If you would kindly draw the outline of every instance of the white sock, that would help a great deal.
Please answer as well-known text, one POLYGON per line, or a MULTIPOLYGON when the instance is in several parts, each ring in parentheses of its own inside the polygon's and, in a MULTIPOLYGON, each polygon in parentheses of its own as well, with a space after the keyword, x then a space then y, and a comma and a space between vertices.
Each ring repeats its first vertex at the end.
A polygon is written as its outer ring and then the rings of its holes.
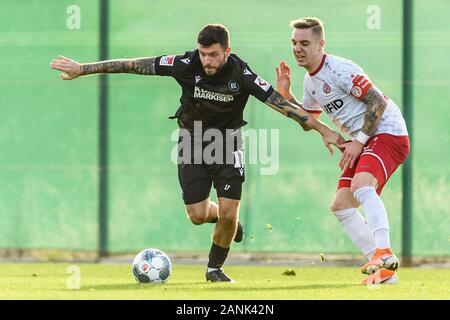
POLYGON ((390 248, 389 227, 388 219, 386 210, 383 203, 381 199, 377 193, 374 187, 367 186, 358 189, 354 192, 354 196, 363 208, 367 219, 368 224, 372 231, 375 239, 375 243, 377 248, 390 248))
POLYGON ((335 216, 340 221, 343 226, 344 230, 356 247, 358 247, 368 260, 373 256, 375 249, 375 241, 371 230, 364 219, 359 212, 357 208, 350 208, 334 212, 335 216))

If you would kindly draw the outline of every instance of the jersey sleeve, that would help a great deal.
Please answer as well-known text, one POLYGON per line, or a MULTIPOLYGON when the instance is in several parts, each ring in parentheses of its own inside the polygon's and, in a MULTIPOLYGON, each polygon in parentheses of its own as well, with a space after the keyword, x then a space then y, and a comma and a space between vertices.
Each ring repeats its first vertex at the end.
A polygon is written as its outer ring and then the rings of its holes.
POLYGON ((155 71, 156 75, 176 77, 176 75, 182 72, 189 66, 191 57, 189 52, 187 52, 183 55, 165 55, 156 57, 155 62, 155 71))
POLYGON ((321 105, 317 102, 311 94, 308 85, 307 80, 304 80, 303 87, 302 108, 306 111, 311 113, 320 114, 322 113, 322 109, 321 105))
POLYGON ((245 90, 251 95, 252 95, 262 102, 266 102, 269 97, 274 91, 274 89, 271 84, 266 81, 258 75, 252 71, 248 65, 243 69, 243 79, 245 90))
POLYGON ((359 66, 350 61, 341 64, 335 74, 335 79, 338 86, 348 94, 349 94, 360 100, 362 100, 365 94, 369 89, 373 87, 373 84, 369 78, 359 66))
POLYGON ((175 60, 177 56, 175 55, 163 55, 165 56, 160 56, 156 57, 155 64, 155 72, 157 75, 164 76, 172 76, 174 69, 175 60))

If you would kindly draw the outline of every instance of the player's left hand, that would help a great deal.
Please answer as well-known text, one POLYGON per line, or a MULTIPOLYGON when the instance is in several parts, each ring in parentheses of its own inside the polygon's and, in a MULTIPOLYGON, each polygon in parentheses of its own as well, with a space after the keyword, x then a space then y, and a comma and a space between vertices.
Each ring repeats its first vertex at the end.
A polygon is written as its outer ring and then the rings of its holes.
POLYGON ((348 167, 352 169, 355 164, 363 150, 364 146, 363 144, 356 140, 354 141, 348 142, 337 146, 344 149, 342 157, 339 166, 342 171, 345 171, 348 167))
POLYGON ((277 83, 277 87, 278 91, 282 96, 288 100, 292 99, 291 86, 291 71, 289 67, 285 62, 286 61, 281 61, 280 64, 280 68, 276 67, 277 83))

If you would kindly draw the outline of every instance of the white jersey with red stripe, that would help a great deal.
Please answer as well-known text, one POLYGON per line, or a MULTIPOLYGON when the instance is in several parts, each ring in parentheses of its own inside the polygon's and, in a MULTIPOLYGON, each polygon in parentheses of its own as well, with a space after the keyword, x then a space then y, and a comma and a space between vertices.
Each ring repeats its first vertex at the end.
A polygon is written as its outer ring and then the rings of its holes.
POLYGON ((364 117, 366 109, 366 104, 360 100, 369 89, 373 87, 381 93, 387 102, 387 106, 378 124, 374 134, 386 133, 398 136, 404 136, 408 135, 407 128, 400 110, 394 102, 373 85, 369 78, 358 65, 351 61, 346 59, 331 55, 324 55, 320 67, 313 73, 306 73, 304 78, 303 89, 303 108, 308 111, 314 113, 326 112, 336 126, 343 132, 354 138, 361 129, 364 123, 364 117))

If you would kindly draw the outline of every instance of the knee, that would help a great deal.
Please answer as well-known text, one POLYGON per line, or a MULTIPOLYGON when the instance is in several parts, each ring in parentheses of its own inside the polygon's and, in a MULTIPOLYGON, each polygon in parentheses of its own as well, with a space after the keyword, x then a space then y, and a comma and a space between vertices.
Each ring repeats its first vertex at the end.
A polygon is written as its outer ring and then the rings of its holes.
POLYGON ((196 216, 190 216, 189 214, 189 218, 192 224, 196 225, 200 225, 206 222, 205 220, 196 216))
POLYGON ((351 207, 344 202, 345 201, 340 201, 339 199, 335 199, 332 203, 330 207, 330 208, 333 213, 339 211, 344 210, 349 208, 351 207))
POLYGON ((349 189, 347 187, 346 189, 342 189, 338 191, 338 192, 335 196, 331 205, 330 208, 333 213, 339 211, 359 207, 359 204, 353 196, 349 189))
POLYGON ((237 214, 234 212, 221 212, 220 217, 221 218, 219 218, 222 225, 233 227, 232 226, 237 223, 237 214))
POLYGON ((376 178, 371 174, 369 173, 363 172, 355 175, 354 179, 353 179, 351 184, 350 191, 353 195, 358 189, 360 189, 364 187, 376 187, 378 182, 376 178))
POLYGON ((207 215, 205 213, 194 210, 188 210, 187 213, 188 217, 193 224, 196 225, 200 225, 206 222, 207 222, 206 219, 207 215))
POLYGON ((356 183, 352 183, 350 190, 351 193, 353 194, 359 189, 367 186, 368 185, 363 183, 357 182, 356 183))

